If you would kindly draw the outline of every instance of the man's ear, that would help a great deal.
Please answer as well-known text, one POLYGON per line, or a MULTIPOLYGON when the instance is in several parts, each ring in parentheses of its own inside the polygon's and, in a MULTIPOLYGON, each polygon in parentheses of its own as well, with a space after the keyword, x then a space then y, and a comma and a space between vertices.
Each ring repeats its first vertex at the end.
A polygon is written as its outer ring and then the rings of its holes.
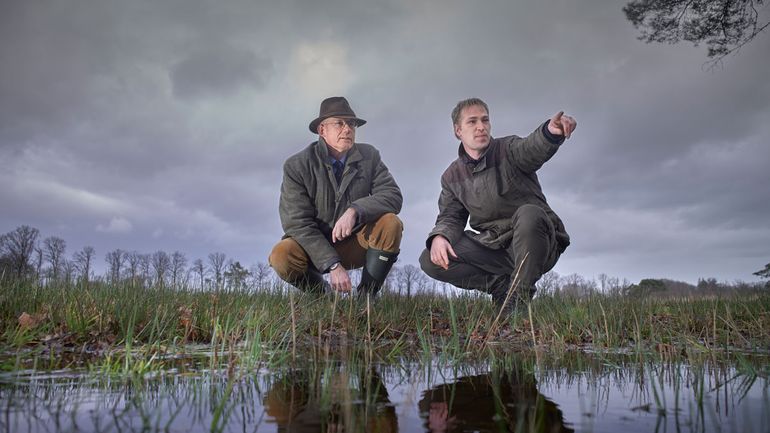
POLYGON ((460 130, 460 126, 456 124, 453 125, 454 129, 454 133, 457 139, 460 139, 460 133, 459 135, 460 130))

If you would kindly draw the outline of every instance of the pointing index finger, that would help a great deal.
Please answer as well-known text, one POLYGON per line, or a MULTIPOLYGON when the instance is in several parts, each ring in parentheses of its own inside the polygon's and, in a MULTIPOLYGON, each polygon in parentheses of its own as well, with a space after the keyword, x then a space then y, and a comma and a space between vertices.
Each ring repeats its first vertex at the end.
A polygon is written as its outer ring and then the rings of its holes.
POLYGON ((566 125, 570 134, 566 137, 568 138, 575 129, 576 127, 576 122, 573 117, 567 116, 566 117, 566 121, 567 119, 566 125))

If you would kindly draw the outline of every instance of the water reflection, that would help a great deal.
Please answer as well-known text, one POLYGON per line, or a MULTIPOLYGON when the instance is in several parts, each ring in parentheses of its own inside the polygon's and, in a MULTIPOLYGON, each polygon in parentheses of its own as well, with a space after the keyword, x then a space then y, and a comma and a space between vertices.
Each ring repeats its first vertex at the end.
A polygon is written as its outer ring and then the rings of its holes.
POLYGON ((388 432, 525 431, 529 432, 614 431, 635 432, 658 431, 717 431, 770 432, 770 411, 766 359, 739 364, 642 362, 628 358, 609 359, 600 355, 580 355, 572 359, 538 360, 517 357, 475 364, 405 361, 390 363, 374 363, 359 359, 336 361, 325 360, 265 370, 235 369, 211 369, 211 362, 188 362, 184 368, 169 369, 142 376, 125 376, 82 371, 28 371, 0 374, 0 432, 141 431, 205 432, 388 432))
POLYGON ((360 431, 390 433, 399 431, 395 408, 390 401, 387 388, 376 369, 372 367, 361 372, 359 376, 351 378, 348 371, 327 370, 325 375, 309 375, 305 372, 295 372, 276 381, 264 396, 263 403, 269 421, 276 424, 279 432, 325 432, 360 431))
POLYGON ((575 431, 566 426, 561 412, 556 404, 543 396, 537 389, 534 374, 525 374, 523 369, 515 368, 510 371, 461 377, 452 383, 435 386, 425 392, 419 403, 420 414, 425 420, 427 431, 434 433, 475 431, 482 432, 502 431, 569 432, 575 431))

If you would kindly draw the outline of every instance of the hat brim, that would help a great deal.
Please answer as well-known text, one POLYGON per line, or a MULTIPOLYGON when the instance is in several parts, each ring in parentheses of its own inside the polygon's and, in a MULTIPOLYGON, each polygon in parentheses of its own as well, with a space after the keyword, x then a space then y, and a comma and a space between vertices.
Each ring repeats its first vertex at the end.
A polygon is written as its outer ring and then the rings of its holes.
POLYGON ((319 133, 318 132, 318 127, 323 120, 333 117, 336 117, 348 119, 353 119, 357 121, 357 126, 361 126, 367 123, 367 121, 363 119, 349 115, 349 113, 330 113, 324 116, 314 119, 309 125, 309 130, 315 134, 319 133))

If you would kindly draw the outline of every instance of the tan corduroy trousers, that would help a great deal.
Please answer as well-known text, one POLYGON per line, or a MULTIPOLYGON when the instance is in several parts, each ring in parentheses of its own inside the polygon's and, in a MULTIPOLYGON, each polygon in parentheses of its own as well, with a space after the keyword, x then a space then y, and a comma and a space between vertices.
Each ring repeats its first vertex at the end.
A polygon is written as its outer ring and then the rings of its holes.
MULTIPOLYGON (((362 267, 366 262, 366 251, 370 248, 388 252, 399 252, 402 237, 403 225, 400 219, 394 213, 386 213, 375 221, 365 224, 361 229, 345 240, 332 244, 340 257, 342 266, 349 270, 362 267)), ((277 243, 273 248, 268 261, 279 276, 288 283, 305 274, 311 264, 308 256, 304 249, 293 238, 286 238, 277 243)), ((322 273, 326 270, 318 270, 322 273)))

